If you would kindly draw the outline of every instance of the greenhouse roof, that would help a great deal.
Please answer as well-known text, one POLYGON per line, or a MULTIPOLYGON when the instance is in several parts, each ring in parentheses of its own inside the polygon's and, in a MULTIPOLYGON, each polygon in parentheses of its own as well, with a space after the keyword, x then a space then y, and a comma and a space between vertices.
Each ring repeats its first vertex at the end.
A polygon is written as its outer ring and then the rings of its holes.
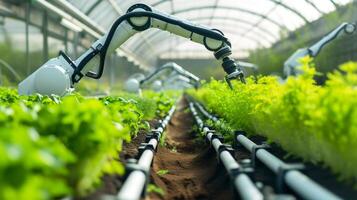
MULTIPOLYGON (((108 30, 114 20, 125 13, 130 6, 136 3, 144 3, 152 6, 161 11, 166 12, 195 23, 219 29, 231 40, 235 57, 244 57, 248 55, 249 50, 255 49, 259 47, 268 47, 281 38, 285 34, 305 24, 317 19, 323 14, 335 10, 338 6, 351 2, 351 0, 244 0, 194 0, 189 1, 185 0, 148 0, 144 1, 130 0, 67 0, 73 5, 81 11, 96 23, 100 25, 102 30, 108 30)), ((195 44, 190 41, 156 29, 151 29, 133 37, 123 45, 123 49, 127 49, 134 54, 139 55, 146 60, 155 58, 173 58, 202 57, 213 56, 201 45, 195 44)))

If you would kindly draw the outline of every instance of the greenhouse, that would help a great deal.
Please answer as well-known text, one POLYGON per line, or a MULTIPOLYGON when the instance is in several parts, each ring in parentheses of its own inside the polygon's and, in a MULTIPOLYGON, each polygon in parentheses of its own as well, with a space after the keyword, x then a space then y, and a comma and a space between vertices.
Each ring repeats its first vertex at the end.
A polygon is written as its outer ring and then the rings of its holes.
POLYGON ((357 199, 357 0, 198 0, 194 1, 170 0, 0 0, 0 200, 155 200, 188 200, 217 199, 267 200, 284 199, 330 200, 357 199))

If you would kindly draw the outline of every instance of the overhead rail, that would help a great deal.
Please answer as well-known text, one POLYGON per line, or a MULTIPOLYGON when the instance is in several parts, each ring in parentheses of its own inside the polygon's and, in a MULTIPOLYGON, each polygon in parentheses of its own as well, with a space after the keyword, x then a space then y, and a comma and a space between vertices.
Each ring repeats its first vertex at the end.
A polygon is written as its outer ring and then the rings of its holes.
POLYGON ((145 195, 146 187, 149 180, 150 169, 154 156, 156 150, 162 135, 172 117, 176 108, 175 104, 170 110, 166 116, 155 129, 151 130, 151 131, 146 137, 145 143, 141 143, 139 147, 139 160, 129 160, 126 166, 126 170, 127 176, 117 196, 116 200, 138 200, 145 195))
POLYGON ((230 178, 235 190, 242 200, 264 200, 263 195, 256 186, 248 175, 253 170, 249 166, 245 166, 241 165, 236 161, 232 155, 233 149, 228 145, 222 143, 223 138, 216 134, 214 130, 210 129, 203 121, 199 116, 194 106, 194 102, 190 102, 189 107, 194 117, 195 121, 199 128, 201 132, 205 134, 207 140, 218 155, 219 162, 222 163, 230 177, 230 178))
MULTIPOLYGON (((289 164, 284 162, 274 155, 267 150, 269 147, 266 145, 258 145, 245 136, 246 135, 244 131, 235 131, 235 139, 237 144, 241 145, 251 153, 252 161, 254 167, 258 160, 262 163, 273 172, 277 175, 277 184, 276 186, 278 191, 283 191, 285 186, 287 186, 302 198, 309 200, 341 200, 341 198, 326 189, 311 179, 300 171, 304 168, 302 164, 289 164)), ((196 102, 195 105, 201 110, 203 110, 202 114, 207 118, 217 122, 219 119, 208 112, 206 110, 203 106, 196 102)))

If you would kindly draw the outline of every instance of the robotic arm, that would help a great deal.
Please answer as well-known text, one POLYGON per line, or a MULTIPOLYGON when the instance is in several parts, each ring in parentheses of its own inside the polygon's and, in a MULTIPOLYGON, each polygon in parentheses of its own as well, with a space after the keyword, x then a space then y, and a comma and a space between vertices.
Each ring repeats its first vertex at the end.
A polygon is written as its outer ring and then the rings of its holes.
POLYGON ((356 29, 355 25, 351 23, 342 23, 341 25, 325 36, 323 38, 313 45, 307 48, 298 49, 298 50, 285 61, 284 66, 284 74, 287 76, 293 75, 297 75, 300 71, 296 68, 300 65, 299 60, 299 59, 308 55, 312 57, 316 57, 324 46, 336 38, 343 31, 348 34, 352 34, 356 29))
MULTIPOLYGON (((177 73, 174 75, 178 75, 182 77, 183 77, 186 83, 190 84, 196 88, 199 86, 199 78, 193 74, 184 69, 180 66, 177 64, 173 62, 169 62, 162 66, 157 69, 146 77, 136 76, 134 76, 130 78, 125 82, 125 86, 126 90, 130 92, 137 93, 139 92, 141 87, 146 84, 151 83, 156 76, 157 79, 157 76, 162 76, 165 71, 173 72, 177 73)), ((154 85, 158 85, 156 84, 154 83, 154 85)))
POLYGON ((169 62, 156 70, 144 79, 140 81, 140 85, 142 85, 149 81, 156 75, 165 70, 169 70, 177 72, 178 74, 188 78, 189 82, 191 82, 196 85, 197 84, 198 84, 200 79, 198 77, 184 69, 180 66, 177 64, 173 62, 169 62))
POLYGON ((104 68, 104 63, 106 55, 111 53, 136 33, 151 28, 156 28, 167 31, 182 37, 188 38, 194 42, 204 45, 208 50, 212 51, 217 59, 222 61, 222 66, 227 74, 226 79, 229 84, 231 80, 239 78, 242 81, 244 81, 244 75, 239 66, 229 56, 232 54, 231 49, 231 45, 227 38, 218 30, 192 24, 156 10, 144 4, 135 4, 129 8, 126 14, 118 18, 114 23, 107 34, 96 41, 84 54, 74 61, 73 61, 61 51, 57 58, 51 59, 33 73, 19 84, 19 94, 26 95, 37 93, 48 95, 52 94, 63 95, 72 90, 73 84, 79 82, 84 75, 91 78, 96 79, 101 78, 104 68), (98 66, 98 71, 89 71, 94 67, 98 66))
POLYGON ((192 81, 188 78, 179 74, 172 74, 171 76, 166 79, 162 81, 162 87, 159 89, 164 90, 168 90, 172 89, 177 90, 181 90, 190 88, 198 86, 196 84, 192 83, 192 81))

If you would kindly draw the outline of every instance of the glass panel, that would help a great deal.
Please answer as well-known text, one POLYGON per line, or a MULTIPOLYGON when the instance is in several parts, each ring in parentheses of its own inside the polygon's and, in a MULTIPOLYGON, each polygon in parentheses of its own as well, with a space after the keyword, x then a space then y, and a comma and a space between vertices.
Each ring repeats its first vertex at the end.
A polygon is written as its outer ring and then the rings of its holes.
POLYGON ((316 7, 325 13, 331 12, 331 11, 335 10, 335 8, 333 4, 332 4, 330 0, 324 0, 322 3, 321 0, 308 0, 311 2, 316 5, 316 7))
POLYGON ((312 6, 305 1, 295 1, 283 0, 282 2, 289 6, 290 7, 303 15, 307 20, 312 21, 320 17, 321 14, 312 6))
POLYGON ((215 6, 215 0, 196 0, 192 1, 182 0, 174 0, 173 3, 175 10, 181 10, 194 8, 201 7, 211 7, 212 10, 210 11, 212 12, 213 9, 212 6, 215 6))
MULTIPOLYGON (((25 23, 21 21, 8 18, 2 18, 0 26, 0 59, 5 62, 18 73, 22 78, 27 72, 26 63, 26 59, 25 32, 25 23)), ((15 77, 7 70, 0 64, 2 74, 0 78, 0 84, 8 84, 9 81, 13 82, 17 81, 15 77)))
POLYGON ((36 69, 43 64, 44 60, 43 59, 43 36, 42 31, 38 28, 30 26, 29 27, 29 58, 30 56, 29 63, 30 67, 29 68, 26 72, 28 74, 32 72, 36 69))
POLYGON ((53 38, 49 37, 48 39, 49 55, 50 58, 57 57, 60 50, 64 50, 65 48, 64 42, 60 40, 53 38))
POLYGON ((98 0, 68 0, 69 2, 83 12, 85 12, 89 10, 96 2, 98 0))

